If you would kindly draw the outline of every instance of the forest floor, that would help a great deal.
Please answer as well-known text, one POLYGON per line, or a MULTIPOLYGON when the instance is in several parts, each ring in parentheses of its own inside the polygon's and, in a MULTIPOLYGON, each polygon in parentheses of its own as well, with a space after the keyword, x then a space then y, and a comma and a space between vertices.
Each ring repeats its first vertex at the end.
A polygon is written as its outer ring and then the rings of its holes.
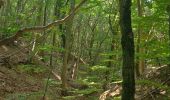
POLYGON ((3 100, 2 98, 5 98, 11 100, 17 100, 16 96, 18 95, 19 96, 18 94, 24 93, 35 92, 39 91, 43 86, 42 81, 39 80, 43 78, 38 76, 39 75, 34 75, 34 76, 16 71, 14 68, 10 69, 6 67, 2 66, 1 65, 0 72, 0 95, 1 99, 3 100))
MULTIPOLYGON (((17 66, 12 68, 9 68, 5 66, 1 66, 0 71, 0 100, 41 100, 44 94, 46 81, 43 79, 47 79, 48 74, 46 72, 42 73, 26 73, 21 71, 17 66)), ((170 100, 170 99, 162 99, 165 98, 170 98, 170 96, 168 92, 169 91, 168 87, 166 87, 170 85, 170 79, 168 79, 166 75, 162 76, 164 75, 158 74, 162 71, 166 72, 164 71, 168 69, 166 69, 160 68, 162 69, 153 70, 145 77, 149 77, 148 79, 159 82, 159 84, 151 81, 147 81, 143 79, 139 79, 136 83, 141 85, 137 85, 136 100, 170 100)), ((84 96, 79 96, 77 95, 76 99, 66 99, 62 99, 61 96, 60 85, 52 84, 48 87, 48 91, 45 96, 49 98, 43 100, 94 100, 92 99, 88 99, 88 97, 84 96)), ((121 86, 117 85, 108 91, 106 91, 102 93, 101 92, 93 94, 89 94, 92 96, 96 96, 101 98, 98 100, 111 100, 112 96, 119 96, 120 94, 121 86)), ((51 78, 55 79, 54 77, 51 78)), ((71 94, 74 95, 76 94, 71 94)), ((98 99, 93 99, 96 100, 98 99)))
MULTIPOLYGON (((9 47, 5 46, 0 48, 0 53, 1 51, 0 57, 3 58, 9 58, 7 59, 0 59, 0 100, 99 100, 112 100, 114 96, 115 97, 120 97, 121 91, 121 85, 119 84, 115 84, 107 90, 103 91, 102 87, 98 86, 99 90, 93 87, 90 89, 83 85, 75 83, 76 82, 69 83, 72 88, 78 89, 78 93, 77 91, 71 92, 73 90, 69 89, 70 93, 67 97, 61 97, 61 82, 60 80, 56 80, 56 76, 55 75, 51 75, 48 86, 48 89, 46 93, 45 93, 47 79, 48 79, 49 70, 47 68, 41 67, 40 68, 36 66, 31 67, 30 66, 26 66, 23 62, 25 62, 26 55, 26 49, 22 50, 23 51, 25 50, 25 52, 19 53, 17 51, 22 49, 20 49, 13 47, 9 47), (44 95, 44 92, 46 95, 46 99, 42 99, 44 95), (11 53, 10 58, 3 56, 7 56, 11 53), (38 68, 36 70, 34 67, 38 68)), ((169 88, 170 84, 170 80, 169 67, 165 66, 159 66, 161 67, 151 68, 151 67, 147 69, 143 77, 136 80, 136 100, 169 100, 170 96, 170 90, 169 88)), ((120 98, 116 99, 114 100, 120 100, 118 99, 120 98)))
MULTIPOLYGON (((45 99, 42 99, 44 95, 45 91, 46 84, 48 76, 48 72, 46 72, 40 73, 42 72, 34 73, 24 72, 19 69, 18 66, 12 67, 14 68, 9 68, 5 66, 0 66, 0 100, 94 100, 89 98, 92 96, 100 97, 98 93, 91 92, 86 94, 84 91, 84 95, 82 95, 79 93, 72 93, 70 89, 68 95, 69 96, 61 96, 61 82, 56 83, 56 81, 55 77, 51 76, 51 77, 48 84, 48 88, 46 94, 45 99)), ((73 83, 73 85, 78 86, 78 84, 73 83)))
POLYGON ((0 66, 0 100, 66 100, 61 98, 61 82, 55 82, 59 80, 57 80, 51 75, 49 80, 48 81, 48 86, 46 91, 47 80, 49 75, 49 72, 45 71, 41 72, 31 72, 24 69, 24 70, 19 66, 23 66, 21 65, 16 65, 18 66, 13 66, 13 68, 9 68, 5 66, 0 66), (45 93, 45 99, 43 99, 45 93))
MULTIPOLYGON (((32 66, 31 64, 24 64, 27 59, 27 48, 18 47, 14 46, 1 46, 0 49, 0 100, 40 100, 40 98, 42 98, 44 94, 46 82, 48 82, 46 80, 48 77, 49 72, 48 72, 46 68, 42 67, 41 68, 36 66, 37 65, 32 66)), ((58 87, 54 87, 50 86, 48 91, 47 95, 52 95, 49 93, 54 92, 52 93, 53 95, 57 93, 53 93, 56 92, 57 92, 56 89, 58 87)))
MULTIPOLYGON (((61 86, 61 80, 59 80, 60 76, 55 72, 51 72, 49 66, 48 66, 37 58, 33 58, 35 64, 31 64, 26 62, 28 57, 27 48, 23 48, 19 46, 1 46, 0 49, 0 100, 90 100, 88 95, 94 92, 90 90, 87 91, 91 91, 87 93, 86 91, 80 91, 80 93, 74 93, 70 92, 68 96, 66 97, 61 96, 61 91, 62 93, 61 86), (45 99, 41 99, 45 96, 43 95, 46 94, 45 99), (46 91, 46 89, 47 82, 48 82, 48 86, 46 91), (49 74, 50 72, 50 76, 49 80, 48 80, 49 74)), ((86 88, 86 85, 79 84, 72 81, 69 81, 69 85, 73 88, 83 90, 80 88, 86 88)), ((68 90, 71 91, 72 91, 73 90, 68 90)))

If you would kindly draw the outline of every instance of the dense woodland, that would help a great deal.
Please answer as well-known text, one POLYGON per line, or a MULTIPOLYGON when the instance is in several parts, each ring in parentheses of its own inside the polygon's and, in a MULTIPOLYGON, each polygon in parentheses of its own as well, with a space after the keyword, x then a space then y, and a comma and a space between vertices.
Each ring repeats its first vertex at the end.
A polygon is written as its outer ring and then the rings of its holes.
POLYGON ((170 0, 0 0, 0 100, 170 100, 170 0))

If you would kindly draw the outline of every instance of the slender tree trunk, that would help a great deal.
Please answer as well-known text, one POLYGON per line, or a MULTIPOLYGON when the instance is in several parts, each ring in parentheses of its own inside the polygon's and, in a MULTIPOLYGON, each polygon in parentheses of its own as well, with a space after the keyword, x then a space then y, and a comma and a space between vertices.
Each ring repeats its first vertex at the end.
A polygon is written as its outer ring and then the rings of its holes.
POLYGON ((132 30, 131 21, 131 0, 119 0, 120 6, 120 24, 122 37, 121 38, 121 42, 123 54, 123 60, 122 75, 123 79, 122 86, 123 90, 122 91, 122 100, 134 100, 135 88, 134 70, 134 50, 134 38, 132 30))
POLYGON ((17 3, 17 12, 16 10, 18 17, 17 15, 16 22, 16 23, 19 27, 20 23, 20 16, 22 9, 22 0, 18 0, 17 3))
POLYGON ((90 28, 91 32, 91 36, 90 34, 91 37, 88 38, 90 38, 89 47, 90 48, 89 53, 89 61, 93 61, 91 63, 92 66, 96 64, 95 63, 93 59, 94 58, 95 59, 92 54, 93 52, 92 53, 93 50, 92 49, 94 44, 95 30, 97 26, 98 22, 97 24, 98 19, 95 20, 92 26, 90 23, 92 22, 90 22, 91 16, 90 14, 89 18, 89 20, 88 24, 90 28))
MULTIPOLYGON (((38 0, 37 3, 37 4, 41 4, 38 6, 38 13, 36 17, 36 20, 38 21, 35 22, 37 26, 42 26, 43 24, 42 25, 43 19, 42 21, 43 17, 42 13, 43 9, 43 2, 42 4, 43 0, 38 0)), ((38 44, 37 38, 38 36, 38 34, 34 34, 32 35, 33 41, 32 47, 29 57, 29 61, 32 62, 33 55, 34 56, 38 53, 37 49, 39 48, 36 48, 38 44)))
MULTIPOLYGON (((112 41, 110 46, 110 50, 112 53, 115 48, 115 39, 116 33, 114 28, 113 27, 112 22, 109 14, 109 20, 108 21, 110 30, 112 34, 112 41)), ((114 60, 114 56, 112 55, 110 55, 109 58, 110 61, 108 62, 107 67, 110 68, 111 68, 113 64, 112 63, 113 58, 114 60)), ((106 81, 106 85, 110 80, 109 79, 110 74, 110 70, 109 70, 107 71, 106 72, 105 77, 106 81)), ((105 88, 105 87, 104 86, 104 88, 105 88)))
POLYGON ((169 42, 170 40, 170 4, 169 7, 169 20, 168 18, 169 28, 168 32, 169 34, 169 42))
MULTIPOLYGON (((3 16, 7 16, 6 17, 5 17, 0 20, 1 22, 1 27, 4 28, 8 26, 6 26, 8 22, 8 19, 5 19, 9 17, 8 16, 11 16, 11 0, 5 0, 4 3, 5 3, 4 6, 3 10, 1 15, 3 16)), ((5 34, 2 34, 2 38, 7 37, 7 34, 3 35, 5 34)))
MULTIPOLYGON (((67 86, 67 71, 68 61, 68 57, 70 50, 70 43, 71 39, 69 38, 71 38, 72 28, 73 18, 75 17, 73 17, 67 22, 66 23, 66 32, 65 36, 66 40, 65 41, 65 48, 63 62, 62 73, 61 77, 62 83, 62 89, 65 90, 66 90, 67 86)), ((74 8, 75 4, 75 0, 70 0, 70 10, 71 12, 74 8)))
MULTIPOLYGON (((67 65, 68 53, 68 49, 67 51, 68 47, 68 42, 65 41, 69 41, 65 39, 66 37, 63 29, 63 25, 61 23, 58 28, 60 32, 64 33, 61 35, 62 40, 63 44, 62 42, 62 47, 66 49, 65 50, 63 54, 63 64, 61 74, 62 88, 63 90, 62 95, 66 95, 67 80, 67 65)), ((62 11, 61 10, 63 6, 63 2, 61 0, 57 0, 56 2, 55 11, 55 17, 56 15, 57 19, 61 19, 64 15, 64 12, 62 11)))
POLYGON ((78 78, 78 73, 80 62, 82 51, 81 52, 82 47, 81 44, 82 40, 81 37, 82 23, 81 24, 82 19, 82 15, 80 15, 80 19, 79 20, 78 19, 79 23, 77 27, 77 35, 76 39, 78 40, 74 41, 77 43, 75 43, 76 45, 75 49, 76 47, 76 51, 74 52, 77 52, 77 58, 79 59, 76 59, 76 64, 75 62, 76 66, 75 65, 72 71, 72 79, 74 79, 74 80, 78 78))
POLYGON ((2 6, 3 8, 4 2, 3 0, 2 0, 0 0, 0 10, 2 6))
MULTIPOLYGON (((168 21, 169 27, 168 25, 169 29, 168 31, 169 35, 169 50, 170 48, 170 5, 168 5, 167 8, 168 15, 169 19, 168 17, 168 21)), ((168 65, 170 68, 170 61, 168 65)), ((170 55, 169 57, 169 62, 170 60, 170 55)))
MULTIPOLYGON (((140 52, 140 44, 141 38, 140 25, 138 25, 137 29, 138 27, 137 34, 138 32, 137 37, 137 39, 136 52, 137 53, 139 54, 140 52)), ((139 77, 140 76, 139 65, 140 65, 139 62, 140 64, 139 57, 140 56, 136 56, 136 67, 135 65, 136 76, 139 77)), ((141 15, 141 7, 140 0, 137 0, 138 16, 139 18, 141 15)))
MULTIPOLYGON (((49 1, 50 0, 45 0, 45 5, 43 11, 44 12, 43 15, 43 26, 46 26, 46 21, 47 23, 46 19, 47 21, 47 8, 49 1)), ((42 34, 43 36, 42 40, 40 41, 42 44, 42 46, 44 46, 46 41, 46 37, 47 35, 45 30, 42 34)), ((41 50, 39 54, 41 57, 42 55, 42 58, 46 57, 45 56, 44 50, 41 50)), ((55 34, 54 32, 53 34, 55 34)), ((43 60, 43 61, 44 61, 45 60, 43 60)))
MULTIPOLYGON (((145 62, 142 58, 141 60, 141 57, 137 56, 136 59, 136 69, 135 67, 136 71, 136 75, 137 77, 141 75, 142 75, 142 74, 144 71, 145 66, 145 62)), ((144 47, 141 47, 140 44, 142 40, 141 41, 142 37, 142 30, 140 22, 138 25, 137 32, 138 33, 137 36, 138 34, 137 41, 137 46, 136 51, 139 55, 139 53, 144 53, 145 52, 144 47)), ((142 9, 142 0, 137 0, 138 13, 138 17, 142 17, 143 14, 142 9)))

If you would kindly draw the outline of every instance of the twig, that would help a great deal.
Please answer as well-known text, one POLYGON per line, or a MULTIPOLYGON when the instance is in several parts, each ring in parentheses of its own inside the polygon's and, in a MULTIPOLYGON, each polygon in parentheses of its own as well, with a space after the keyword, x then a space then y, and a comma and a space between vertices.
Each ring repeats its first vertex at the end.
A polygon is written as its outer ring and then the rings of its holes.
POLYGON ((152 92, 149 92, 149 93, 151 96, 153 100, 155 100, 154 95, 153 97, 152 92))
MULTIPOLYGON (((154 89, 153 89, 148 92, 141 97, 144 98, 148 96, 150 94, 153 99, 154 100, 156 99, 154 99, 152 94, 158 91, 159 89, 160 88, 156 88, 154 89)), ((170 79, 170 77, 161 84, 164 85, 165 85, 170 79)))

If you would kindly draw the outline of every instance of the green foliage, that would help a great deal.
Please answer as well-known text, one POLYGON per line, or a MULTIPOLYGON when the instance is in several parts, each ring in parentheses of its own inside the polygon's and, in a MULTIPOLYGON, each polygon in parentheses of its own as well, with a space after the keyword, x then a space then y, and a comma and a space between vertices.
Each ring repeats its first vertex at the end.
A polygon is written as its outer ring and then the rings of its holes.
POLYGON ((98 73, 103 73, 109 70, 109 68, 105 66, 96 65, 96 66, 91 67, 91 70, 98 73))
POLYGON ((45 44, 47 45, 45 45, 41 47, 40 46, 40 50, 51 52, 51 50, 58 51, 59 52, 63 52, 64 50, 64 48, 59 48, 55 46, 49 45, 45 44))
MULTIPOLYGON (((82 84, 86 84, 91 88, 84 90, 74 90, 74 94, 79 94, 78 96, 87 95, 95 92, 100 91, 107 75, 106 72, 109 72, 108 77, 110 82, 115 82, 121 80, 122 57, 121 42, 121 37, 119 25, 119 4, 118 0, 88 0, 80 9, 80 11, 74 16, 72 32, 72 39, 68 41, 71 42, 70 50, 69 52, 73 53, 83 59, 88 64, 83 66, 79 64, 78 73, 78 80, 75 82, 82 84), (110 27, 109 21, 111 20, 112 26, 110 27), (111 27, 114 29, 112 31, 111 27), (114 47, 111 49, 112 45, 114 47)), ((159 65, 157 64, 165 65, 170 63, 169 59, 170 55, 169 43, 168 22, 168 15, 166 11, 166 7, 170 4, 170 0, 142 0, 142 8, 143 16, 138 16, 137 5, 137 0, 132 0, 132 22, 135 41, 135 46, 138 46, 145 51, 143 52, 136 52, 135 57, 139 57, 139 60, 143 60, 147 61, 146 66, 151 65, 155 67, 159 65), (140 25, 141 31, 140 38, 140 42, 138 42, 138 31, 140 25)), ((60 17, 64 18, 68 14, 69 10, 69 0, 6 0, 6 5, 0 11, 0 33, 1 39, 12 36, 17 31, 21 29, 26 27, 43 26, 44 23, 48 24, 57 20, 56 15, 53 14, 61 10, 60 17), (59 1, 61 7, 56 11, 56 1, 59 1), (45 6, 47 6, 46 16, 45 14, 45 6), (21 1, 21 5, 22 6, 18 5, 18 1, 21 1)), ((44 44, 42 45, 41 41, 36 42, 36 49, 33 53, 41 51, 41 50, 48 54, 51 54, 51 50, 60 55, 53 55, 53 61, 58 65, 53 65, 55 66, 62 65, 57 68, 58 72, 62 67, 63 59, 62 54, 64 53, 65 49, 61 47, 63 44, 62 36, 65 35, 67 22, 62 25, 62 30, 58 29, 58 26, 52 28, 46 31, 34 34, 44 35, 44 33, 48 35, 46 39, 44 44), (56 33, 56 38, 55 46, 51 45, 52 39, 52 33, 56 33)), ((26 73, 42 73, 47 72, 47 69, 43 67, 35 65, 20 65, 16 68, 21 72, 26 73)), ((168 90, 168 86, 152 81, 148 80, 138 80, 137 84, 152 86, 168 90)), ((33 41, 34 37, 33 33, 28 32, 23 34, 24 39, 27 40, 28 44, 33 41)), ((62 83, 50 78, 49 81, 50 86, 60 86, 62 83)), ((24 100, 30 94, 24 93, 26 94, 16 94, 18 100, 24 100)), ((45 55, 42 59, 47 63, 50 59, 50 55, 45 55)), ((68 96, 63 99, 69 100, 73 99, 74 100, 77 96, 68 96)), ((81 2, 81 0, 75 0, 76 5, 81 2)), ((92 97, 88 100, 94 100, 98 97, 92 97)), ((69 58, 68 61, 69 65, 72 59, 69 58)), ((116 98, 119 100, 121 98, 116 98)))
POLYGON ((74 94, 73 96, 67 96, 62 98, 65 100, 80 100, 77 98, 87 98, 89 100, 98 100, 99 97, 93 96, 93 94, 100 92, 102 92, 102 89, 92 88, 93 87, 90 88, 81 90, 75 89, 71 91, 68 91, 74 94))
POLYGON ((78 96, 65 96, 67 97, 62 97, 63 100, 76 100, 76 97, 78 96))
POLYGON ((18 29, 18 26, 14 25, 13 26, 11 25, 12 26, 1 28, 0 26, 0 33, 3 33, 0 38, 2 39, 5 38, 12 36, 18 29))
POLYGON ((46 71, 47 71, 47 69, 43 67, 35 65, 20 65, 16 67, 18 68, 17 69, 21 72, 34 73, 42 73, 46 71))
POLYGON ((163 89, 170 91, 170 90, 169 86, 165 85, 164 85, 161 83, 159 83, 155 81, 143 79, 141 80, 137 80, 136 83, 140 85, 145 85, 149 87, 155 86, 153 87, 163 89))
POLYGON ((74 93, 82 95, 87 95, 92 94, 92 93, 101 91, 102 89, 93 88, 89 88, 87 89, 79 90, 75 90, 74 93))
POLYGON ((44 82, 45 85, 48 80, 49 84, 48 82, 49 86, 60 86, 61 85, 61 81, 58 81, 54 79, 49 78, 51 79, 45 79, 44 82))
POLYGON ((43 94, 43 92, 29 92, 27 93, 17 93, 11 94, 6 97, 6 100, 36 100, 41 98, 43 94))

